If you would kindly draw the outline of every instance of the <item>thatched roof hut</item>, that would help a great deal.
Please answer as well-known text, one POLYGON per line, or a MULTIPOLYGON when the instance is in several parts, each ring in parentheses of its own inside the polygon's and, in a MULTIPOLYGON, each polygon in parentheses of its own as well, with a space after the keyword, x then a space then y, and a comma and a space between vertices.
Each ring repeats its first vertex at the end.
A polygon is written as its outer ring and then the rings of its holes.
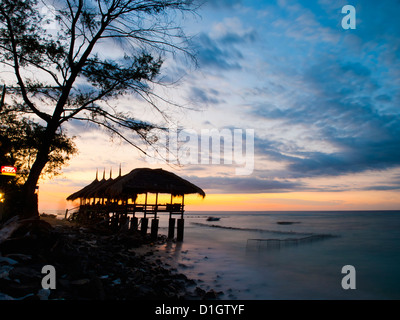
MULTIPOLYGON (((67 200, 72 200, 81 199, 79 210, 74 216, 78 216, 85 221, 89 220, 96 221, 103 219, 108 222, 110 219, 110 225, 122 226, 126 227, 130 223, 131 230, 137 230, 138 226, 138 219, 134 214, 142 212, 144 216, 141 221, 141 232, 145 235, 147 232, 148 221, 147 215, 154 215, 151 228, 151 238, 157 238, 158 227, 157 212, 169 212, 170 217, 168 231, 168 237, 172 239, 174 235, 175 221, 172 215, 179 215, 182 217, 178 220, 177 231, 177 241, 182 241, 184 224, 183 220, 184 210, 184 196, 187 194, 198 194, 204 198, 206 193, 199 187, 173 173, 160 169, 138 168, 123 176, 119 175, 116 179, 112 179, 110 174, 110 178, 106 180, 103 173, 103 179, 99 182, 96 174, 96 180, 89 185, 68 197, 67 200), (171 194, 171 203, 162 204, 158 202, 158 194, 171 194), (155 202, 148 203, 148 193, 152 193, 156 194, 155 202), (139 194, 145 194, 144 203, 136 203, 139 194), (173 203, 173 196, 181 196, 181 203, 173 203), (96 202, 88 203, 86 199, 100 199, 96 202), (133 217, 127 220, 129 214, 133 217), (128 202, 133 199, 132 203, 128 202)), ((68 213, 67 209, 66 218, 68 213)))
POLYGON ((175 196, 181 196, 187 194, 198 194, 205 198, 205 192, 199 187, 171 172, 161 169, 137 168, 119 179, 107 188, 106 193, 109 197, 113 197, 130 196, 135 194, 152 193, 166 193, 175 196))
POLYGON ((67 199, 72 201, 77 199, 104 198, 114 199, 135 198, 138 194, 151 193, 166 193, 175 196, 181 196, 187 194, 198 194, 204 198, 206 193, 197 186, 171 172, 161 169, 138 168, 123 176, 120 176, 115 179, 111 178, 107 180, 103 177, 100 181, 96 178, 92 183, 80 190, 70 195, 67 199))

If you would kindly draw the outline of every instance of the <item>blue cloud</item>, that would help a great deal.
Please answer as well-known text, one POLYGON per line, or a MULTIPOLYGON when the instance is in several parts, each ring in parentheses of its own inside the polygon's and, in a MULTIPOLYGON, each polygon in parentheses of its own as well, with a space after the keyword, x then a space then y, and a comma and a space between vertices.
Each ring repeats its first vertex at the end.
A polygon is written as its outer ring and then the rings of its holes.
POLYGON ((238 50, 231 46, 227 46, 221 43, 221 41, 215 40, 210 38, 207 34, 203 33, 194 39, 195 43, 194 44, 197 54, 196 54, 199 64, 200 68, 209 68, 228 71, 229 70, 238 70, 242 68, 239 62, 243 57, 242 53, 238 50))
POLYGON ((186 179, 197 185, 201 185, 208 189, 216 191, 220 193, 277 193, 288 192, 306 187, 302 182, 293 182, 286 180, 282 180, 264 179, 256 177, 199 177, 191 176, 186 179))
POLYGON ((190 90, 190 100, 196 103, 207 104, 217 104, 222 102, 223 100, 217 97, 220 95, 218 91, 213 89, 207 90, 203 88, 195 87, 191 87, 190 90))
MULTIPOLYGON (((256 148, 260 152, 268 155, 273 159, 287 162, 288 176, 297 177, 339 175, 370 170, 381 170, 400 166, 400 117, 396 114, 387 113, 380 107, 379 102, 371 97, 380 90, 379 80, 374 80, 370 69, 359 63, 323 61, 310 67, 305 73, 303 78, 304 86, 311 90, 312 95, 299 96, 292 106, 283 108, 273 105, 266 106, 256 105, 252 112, 257 117, 262 117, 268 120, 280 120, 284 126, 302 125, 310 127, 310 137, 315 132, 314 137, 315 143, 322 139, 340 151, 305 152, 299 147, 297 151, 291 152, 292 156, 283 155, 285 149, 279 144, 268 144, 275 148, 256 148)), ((388 102, 393 98, 385 94, 379 99, 388 102)))
POLYGON ((204 3, 208 6, 217 9, 228 8, 232 8, 236 6, 237 5, 242 3, 242 0, 208 0, 204 3))

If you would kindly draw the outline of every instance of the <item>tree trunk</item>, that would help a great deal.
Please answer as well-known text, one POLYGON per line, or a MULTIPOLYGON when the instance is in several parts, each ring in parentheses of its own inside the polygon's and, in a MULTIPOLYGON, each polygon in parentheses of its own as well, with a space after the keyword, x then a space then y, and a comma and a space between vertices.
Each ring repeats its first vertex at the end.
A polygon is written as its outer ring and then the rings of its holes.
POLYGON ((41 172, 43 169, 47 162, 45 159, 40 159, 37 157, 30 171, 28 178, 23 187, 22 192, 22 204, 21 213, 22 217, 26 218, 31 217, 36 217, 39 215, 38 208, 38 198, 36 192, 36 188, 41 172))
POLYGON ((51 126, 49 125, 46 130, 42 142, 41 146, 39 148, 35 161, 32 166, 28 178, 23 187, 22 194, 22 201, 21 215, 26 218, 31 217, 39 217, 38 204, 38 197, 36 191, 37 184, 42 171, 47 163, 49 159, 49 155, 51 147, 52 142, 54 138, 56 129, 51 129, 51 126))

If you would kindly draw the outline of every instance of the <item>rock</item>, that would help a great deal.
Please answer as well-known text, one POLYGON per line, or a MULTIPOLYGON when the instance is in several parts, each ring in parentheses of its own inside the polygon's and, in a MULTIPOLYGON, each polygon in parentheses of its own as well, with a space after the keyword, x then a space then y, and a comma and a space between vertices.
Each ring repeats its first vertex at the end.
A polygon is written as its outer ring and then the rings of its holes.
POLYGON ((33 296, 33 294, 28 294, 22 297, 18 298, 14 298, 6 294, 2 293, 0 293, 0 300, 24 300, 28 298, 29 297, 33 296))
POLYGON ((49 297, 51 292, 50 289, 40 289, 37 294, 37 298, 38 296, 40 300, 50 300, 48 299, 49 297))
POLYGON ((0 300, 10 301, 12 300, 16 300, 16 299, 6 294, 0 292, 0 300))
POLYGON ((5 266, 0 266, 0 279, 8 279, 10 271, 14 269, 14 267, 7 265, 3 265, 5 266))
POLYGON ((10 265, 14 265, 18 263, 17 261, 8 257, 4 257, 0 256, 0 263, 6 263, 10 265))
POLYGON ((53 218, 53 219, 57 218, 57 215, 53 214, 49 214, 44 213, 40 214, 40 218, 41 217, 53 218))
POLYGON ((217 292, 213 289, 209 290, 204 296, 203 299, 217 299, 219 295, 223 294, 222 290, 221 292, 217 292))
POLYGON ((36 269, 31 267, 27 267, 17 266, 10 271, 10 277, 15 279, 19 279, 23 284, 23 282, 38 281, 39 279, 39 285, 41 282, 42 276, 41 272, 36 269))
POLYGON ((198 296, 203 297, 206 293, 207 292, 199 287, 196 287, 195 290, 195 292, 198 296))
POLYGON ((70 284, 77 286, 79 286, 87 284, 91 281, 90 280, 85 278, 86 279, 82 279, 71 281, 70 284))
POLYGON ((15 253, 11 254, 8 254, 7 257, 11 259, 16 260, 20 262, 22 262, 27 261, 32 259, 32 256, 30 255, 15 253))
POLYGON ((14 216, 14 217, 5 222, 2 226, 0 230, 0 244, 9 238, 14 231, 17 230, 20 225, 19 218, 18 216, 14 216))

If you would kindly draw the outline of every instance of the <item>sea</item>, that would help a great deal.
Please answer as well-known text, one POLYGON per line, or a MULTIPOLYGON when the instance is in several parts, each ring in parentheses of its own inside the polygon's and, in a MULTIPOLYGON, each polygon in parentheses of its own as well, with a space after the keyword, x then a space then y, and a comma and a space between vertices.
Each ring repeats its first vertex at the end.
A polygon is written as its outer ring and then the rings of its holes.
MULTIPOLYGON (((158 248, 155 255, 165 263, 196 282, 196 286, 206 291, 213 290, 219 293, 218 298, 226 300, 368 300, 400 300, 400 211, 308 211, 274 212, 270 211, 252 212, 185 212, 184 242, 169 241, 158 248)), ((168 235, 168 214, 159 214, 159 234, 168 235)))

